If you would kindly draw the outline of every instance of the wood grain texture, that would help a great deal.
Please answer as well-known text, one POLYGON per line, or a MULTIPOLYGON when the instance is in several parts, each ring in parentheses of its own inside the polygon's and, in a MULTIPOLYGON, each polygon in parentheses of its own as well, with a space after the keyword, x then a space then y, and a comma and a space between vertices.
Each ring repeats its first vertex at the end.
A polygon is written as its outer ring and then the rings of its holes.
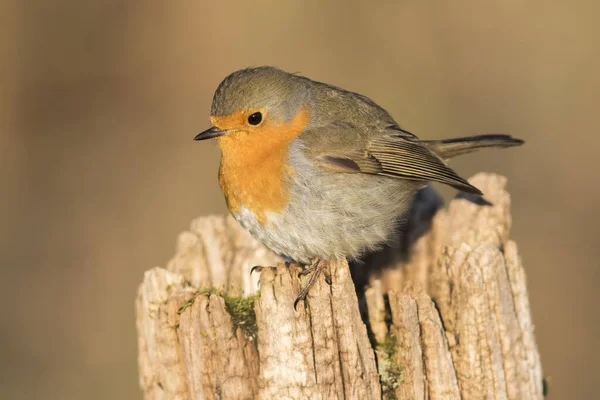
POLYGON ((368 287, 356 290, 346 261, 331 261, 328 267, 331 278, 329 284, 322 276, 295 312, 293 302, 305 281, 298 277, 299 265, 288 265, 251 238, 231 217, 210 216, 194 220, 191 230, 180 235, 176 255, 165 269, 156 267, 146 272, 136 300, 140 383, 145 399, 439 399, 543 399, 542 373, 529 306, 525 274, 516 244, 510 239, 510 199, 504 178, 493 174, 479 174, 469 181, 483 191, 485 201, 464 195, 450 202, 447 209, 420 215, 418 224, 410 224, 410 245, 375 268, 366 263, 368 287), (269 266, 250 277, 249 271, 253 265, 269 266))

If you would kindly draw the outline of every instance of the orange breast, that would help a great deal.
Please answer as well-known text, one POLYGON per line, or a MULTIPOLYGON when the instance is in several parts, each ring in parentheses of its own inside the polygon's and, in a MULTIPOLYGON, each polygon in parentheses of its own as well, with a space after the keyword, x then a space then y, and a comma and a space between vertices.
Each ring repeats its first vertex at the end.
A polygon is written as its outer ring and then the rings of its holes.
MULTIPOLYGON (((289 164, 289 143, 303 131, 308 121, 308 113, 303 109, 290 121, 283 124, 273 124, 265 120, 263 125, 250 131, 236 131, 217 138, 218 144, 222 152, 222 158, 219 174, 219 181, 229 208, 234 213, 245 207, 253 212, 261 224, 265 223, 267 212, 277 213, 284 209, 289 201, 289 188, 285 186, 286 176, 294 172, 289 164)), ((234 121, 241 120, 238 114, 225 117, 216 117, 212 124, 228 126, 226 119, 234 121)))

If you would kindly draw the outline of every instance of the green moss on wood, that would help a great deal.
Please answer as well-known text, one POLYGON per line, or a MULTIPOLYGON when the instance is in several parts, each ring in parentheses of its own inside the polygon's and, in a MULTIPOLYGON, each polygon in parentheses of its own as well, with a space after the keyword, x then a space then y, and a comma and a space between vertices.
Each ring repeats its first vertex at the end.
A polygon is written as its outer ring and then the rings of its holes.
POLYGON ((380 377, 380 381, 383 399, 397 399, 395 391, 399 384, 401 377, 402 367, 398 362, 396 358, 396 337, 393 333, 388 333, 383 343, 376 343, 376 349, 378 369, 380 377))
POLYGON ((214 294, 222 298, 225 303, 226 309, 232 320, 234 331, 239 327, 249 339, 255 339, 257 334, 256 314, 254 308, 254 301, 260 296, 260 292, 252 296, 245 297, 241 296, 231 296, 221 289, 212 287, 196 291, 178 310, 179 314, 183 313, 186 309, 193 305, 196 299, 200 294, 209 297, 214 294))
POLYGON ((248 338, 255 339, 257 335, 257 329, 256 316, 254 306, 255 300, 260 296, 260 292, 254 295, 247 297, 236 297, 227 295, 223 296, 227 310, 232 319, 234 329, 240 328, 248 338))

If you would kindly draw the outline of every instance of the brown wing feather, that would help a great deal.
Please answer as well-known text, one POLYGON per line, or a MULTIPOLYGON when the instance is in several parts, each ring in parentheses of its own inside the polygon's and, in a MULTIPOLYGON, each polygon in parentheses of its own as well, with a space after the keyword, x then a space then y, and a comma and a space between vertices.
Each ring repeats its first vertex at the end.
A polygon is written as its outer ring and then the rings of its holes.
POLYGON ((390 129, 391 133, 369 138, 359 129, 351 125, 340 126, 336 125, 304 132, 301 137, 305 145, 307 155, 311 158, 321 167, 337 172, 373 174, 417 181, 434 181, 449 185, 467 193, 482 194, 479 190, 458 175, 438 156, 422 144, 415 136, 396 129, 390 129), (332 149, 325 152, 321 149, 332 149))
POLYGON ((379 161, 382 171, 377 174, 412 180, 434 181, 449 185, 465 192, 477 194, 482 194, 480 190, 470 184, 456 173, 439 157, 418 142, 401 138, 397 138, 392 135, 386 135, 373 139, 366 152, 379 161))

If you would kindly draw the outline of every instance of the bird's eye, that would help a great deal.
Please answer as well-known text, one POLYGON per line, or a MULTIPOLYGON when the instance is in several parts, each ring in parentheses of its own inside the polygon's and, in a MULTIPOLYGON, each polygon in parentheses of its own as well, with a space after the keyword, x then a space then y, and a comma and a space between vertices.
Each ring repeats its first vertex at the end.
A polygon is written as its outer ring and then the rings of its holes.
POLYGON ((248 123, 251 125, 259 125, 262 120, 262 114, 259 112, 255 112, 248 117, 248 123))

